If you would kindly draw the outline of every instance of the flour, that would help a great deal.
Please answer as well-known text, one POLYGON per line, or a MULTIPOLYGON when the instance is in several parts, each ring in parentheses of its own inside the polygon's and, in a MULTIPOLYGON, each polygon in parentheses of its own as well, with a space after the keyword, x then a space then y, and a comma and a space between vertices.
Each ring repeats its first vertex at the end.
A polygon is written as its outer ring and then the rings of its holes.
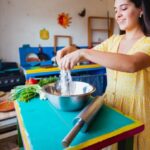
POLYGON ((71 74, 69 70, 65 71, 67 70, 61 70, 60 73, 60 81, 61 95, 65 96, 69 96, 69 95, 73 94, 73 88, 75 87, 73 87, 71 74))

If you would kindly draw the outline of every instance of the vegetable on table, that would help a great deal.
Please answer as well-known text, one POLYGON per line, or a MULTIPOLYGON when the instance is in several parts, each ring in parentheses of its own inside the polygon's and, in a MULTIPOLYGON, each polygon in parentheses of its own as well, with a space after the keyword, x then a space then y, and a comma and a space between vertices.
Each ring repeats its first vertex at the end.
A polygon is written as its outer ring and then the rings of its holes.
POLYGON ((51 76, 47 78, 41 78, 39 81, 33 78, 30 78, 27 83, 26 85, 18 86, 11 90, 10 94, 10 98, 8 99, 12 100, 16 100, 24 102, 28 102, 31 99, 37 96, 39 96, 41 100, 42 99, 46 99, 45 93, 43 93, 41 89, 43 88, 41 87, 47 84, 56 82, 59 79, 56 76, 52 77, 51 76))
POLYGON ((18 86, 15 88, 11 90, 10 95, 10 100, 16 100, 20 101, 27 102, 34 97, 35 97, 40 94, 41 87, 38 85, 27 85, 23 86, 18 86))
POLYGON ((38 83, 41 87, 47 84, 56 82, 58 79, 59 78, 55 76, 53 77, 51 76, 47 78, 41 78, 38 83))
POLYGON ((34 78, 29 78, 29 80, 26 80, 26 84, 37 84, 38 82, 39 81, 34 78))

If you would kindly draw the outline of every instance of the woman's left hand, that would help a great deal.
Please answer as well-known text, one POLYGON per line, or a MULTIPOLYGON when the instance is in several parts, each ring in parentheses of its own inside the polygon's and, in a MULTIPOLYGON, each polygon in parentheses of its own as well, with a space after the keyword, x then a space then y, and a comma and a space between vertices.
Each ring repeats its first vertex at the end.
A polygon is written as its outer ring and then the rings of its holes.
POLYGON ((60 68, 64 70, 71 70, 79 61, 80 63, 80 61, 82 58, 81 51, 83 50, 77 50, 73 52, 64 56, 61 60, 60 63, 60 68))

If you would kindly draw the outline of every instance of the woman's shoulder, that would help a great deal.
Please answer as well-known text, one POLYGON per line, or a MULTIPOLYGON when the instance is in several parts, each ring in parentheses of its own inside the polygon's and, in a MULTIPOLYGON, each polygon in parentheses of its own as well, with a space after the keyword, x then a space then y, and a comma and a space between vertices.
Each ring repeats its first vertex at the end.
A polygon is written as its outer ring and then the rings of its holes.
POLYGON ((123 35, 121 35, 113 34, 113 35, 109 37, 106 41, 108 44, 113 45, 111 44, 115 45, 114 44, 119 42, 121 39, 123 35))
POLYGON ((144 36, 144 40, 143 40, 145 44, 150 44, 150 36, 144 36))
POLYGON ((146 36, 145 36, 141 38, 134 48, 135 48, 134 52, 142 52, 150 56, 150 37, 146 36))
POLYGON ((123 35, 121 35, 113 34, 109 39, 113 41, 117 41, 121 39, 123 35))

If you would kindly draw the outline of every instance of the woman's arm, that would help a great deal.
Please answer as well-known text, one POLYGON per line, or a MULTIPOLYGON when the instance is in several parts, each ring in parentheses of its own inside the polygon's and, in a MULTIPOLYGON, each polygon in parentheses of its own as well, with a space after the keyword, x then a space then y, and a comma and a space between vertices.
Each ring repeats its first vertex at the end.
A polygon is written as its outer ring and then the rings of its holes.
POLYGON ((81 56, 79 57, 86 59, 95 63, 97 63, 101 65, 109 68, 112 69, 119 71, 128 72, 135 72, 142 69, 150 66, 150 56, 147 55, 141 52, 138 52, 132 55, 120 54, 107 52, 103 52, 91 50, 85 50, 80 53, 81 56))
POLYGON ((61 68, 66 70, 68 69, 72 69, 77 63, 81 61, 86 60, 96 63, 108 68, 119 71, 126 72, 135 72, 139 70, 150 66, 150 56, 140 52, 136 53, 133 55, 120 54, 108 52, 104 52, 88 49, 81 49, 83 50, 78 50, 67 55, 62 58, 60 65, 61 68))

